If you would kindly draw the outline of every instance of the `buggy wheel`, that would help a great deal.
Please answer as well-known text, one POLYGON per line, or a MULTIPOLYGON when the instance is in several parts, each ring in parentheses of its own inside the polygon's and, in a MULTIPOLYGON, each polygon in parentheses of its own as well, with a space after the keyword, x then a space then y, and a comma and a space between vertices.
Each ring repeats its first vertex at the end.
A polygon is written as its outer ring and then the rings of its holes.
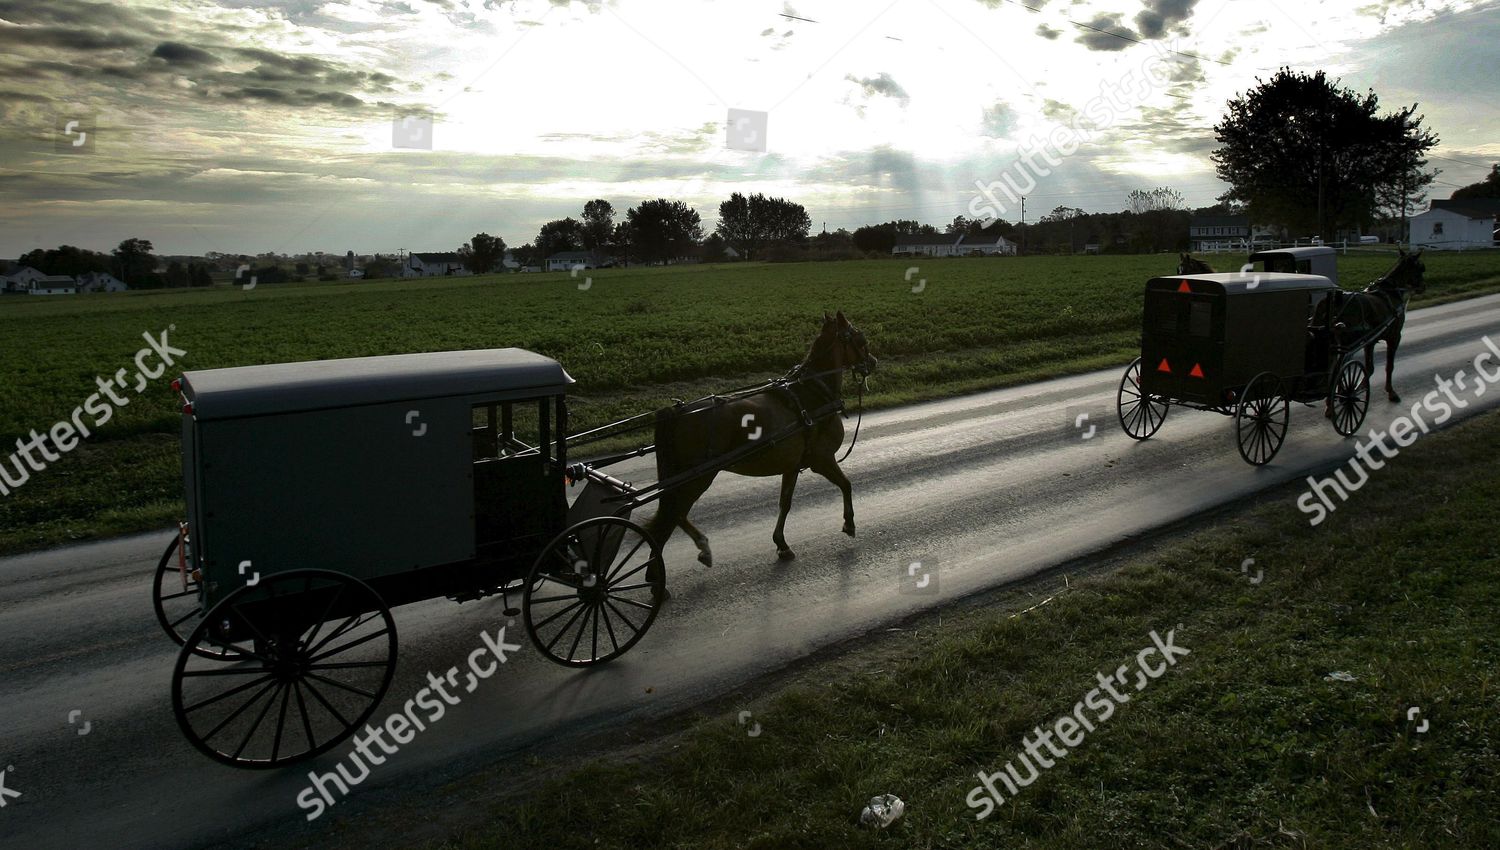
POLYGON ((1330 407, 1334 429, 1342 436, 1347 437, 1355 433, 1363 423, 1369 406, 1370 385, 1369 376, 1362 361, 1356 357, 1350 357, 1343 362, 1334 378, 1330 393, 1330 407))
MULTIPOLYGON (((166 548, 158 564, 153 584, 153 607, 157 620, 169 638, 180 647, 185 643, 185 637, 201 614, 201 584, 195 571, 190 570, 184 573, 179 564, 177 556, 182 544, 182 534, 178 533, 166 548)), ((223 655, 216 646, 201 646, 195 651, 203 657, 216 658, 223 655)))
POLYGON ((604 516, 581 521, 555 538, 539 557, 528 576, 523 602, 525 625, 533 644, 549 659, 564 666, 580 667, 607 662, 625 653, 643 636, 655 619, 666 596, 664 567, 660 546, 638 525, 622 517, 604 516))
POLYGON ((1266 464, 1276 455, 1285 439, 1289 418, 1289 405, 1287 399, 1280 394, 1280 379, 1268 372, 1263 372, 1253 378, 1244 391, 1236 410, 1235 419, 1239 451, 1246 462, 1258 466, 1266 464))
POLYGON ((1147 394, 1141 388, 1142 360, 1138 357, 1127 368, 1121 380, 1117 394, 1117 411, 1119 420, 1125 433, 1136 440, 1144 440, 1152 436, 1164 423, 1170 408, 1169 404, 1158 397, 1147 394))
POLYGON ((217 761, 240 768, 277 768, 325 752, 361 729, 384 695, 394 673, 397 637, 389 610, 369 586, 356 578, 326 570, 296 570, 272 575, 234 591, 214 606, 191 632, 177 659, 172 678, 172 709, 182 732, 197 749, 217 761), (214 660, 205 660, 197 650, 208 647, 222 655, 214 660))

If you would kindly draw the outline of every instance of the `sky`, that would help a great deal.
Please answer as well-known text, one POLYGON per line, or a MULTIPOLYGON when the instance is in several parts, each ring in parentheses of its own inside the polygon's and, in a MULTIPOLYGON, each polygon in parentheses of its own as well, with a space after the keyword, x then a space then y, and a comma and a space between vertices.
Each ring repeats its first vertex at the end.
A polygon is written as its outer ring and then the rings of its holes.
POLYGON ((973 211, 977 189, 1012 169, 1025 147, 1107 96, 1118 108, 1027 195, 1028 221, 1060 206, 1118 212, 1132 189, 1173 186, 1194 206, 1209 205, 1226 189, 1208 159, 1225 102, 1283 67, 1325 72, 1358 92, 1373 87, 1386 111, 1416 103, 1442 141, 1430 163, 1441 170, 1432 198, 1481 178, 1500 157, 1500 110, 1492 84, 1500 52, 1500 0, 908 0, 118 0, 0 1, 0 258, 62 243, 106 251, 130 236, 150 239, 160 254, 447 251, 483 230, 516 245, 532 240, 543 221, 579 214, 588 199, 606 198, 618 212, 655 196, 687 200, 712 230, 718 203, 735 191, 783 196, 806 206, 815 231, 910 218, 939 226, 973 211), (730 109, 764 113, 764 126, 730 124, 730 109))

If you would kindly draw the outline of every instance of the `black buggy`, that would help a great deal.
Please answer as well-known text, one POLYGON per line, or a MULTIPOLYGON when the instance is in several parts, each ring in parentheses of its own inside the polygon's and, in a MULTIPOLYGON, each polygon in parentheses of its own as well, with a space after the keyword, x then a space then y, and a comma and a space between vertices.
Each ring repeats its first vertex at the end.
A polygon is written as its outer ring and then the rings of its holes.
MULTIPOLYGON (((582 463, 569 463, 568 449, 649 427, 655 412, 568 436, 567 389, 574 381, 555 360, 513 347, 228 368, 187 373, 172 385, 182 396, 182 468, 188 515, 159 561, 152 594, 156 616, 167 634, 181 646, 172 676, 172 710, 192 745, 215 760, 241 767, 277 767, 324 753, 360 730, 380 702, 394 674, 397 646, 393 606, 445 597, 461 602, 502 594, 507 617, 521 615, 530 640, 547 659, 573 668, 605 663, 632 649, 654 622, 667 595, 661 543, 629 517, 634 510, 710 470, 729 466, 843 410, 841 400, 807 413, 803 420, 669 479, 638 487, 599 469, 655 450, 651 445, 582 463), (581 483, 584 487, 569 504, 566 488, 581 483)), ((685 411, 756 393, 783 392, 798 379, 785 378, 683 405, 685 411)))
POLYGON ((1265 465, 1275 456, 1285 439, 1291 401, 1310 405, 1325 402, 1335 431, 1348 437, 1361 426, 1369 406, 1369 375, 1360 351, 1385 329, 1381 328, 1348 340, 1342 326, 1331 322, 1346 294, 1332 280, 1332 249, 1321 248, 1262 252, 1251 257, 1270 270, 1154 277, 1146 285, 1140 357, 1128 366, 1117 391, 1118 418, 1126 435, 1145 441, 1160 428, 1172 406, 1215 412, 1234 418, 1240 456, 1253 465, 1265 465), (1316 266, 1327 274, 1302 273, 1316 266))

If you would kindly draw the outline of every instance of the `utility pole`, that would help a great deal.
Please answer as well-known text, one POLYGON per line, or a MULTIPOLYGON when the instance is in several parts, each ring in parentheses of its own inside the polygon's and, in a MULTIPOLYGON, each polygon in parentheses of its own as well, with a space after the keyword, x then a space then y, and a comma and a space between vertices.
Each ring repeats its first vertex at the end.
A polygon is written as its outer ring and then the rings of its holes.
POLYGON ((1318 183, 1317 190, 1317 235, 1321 242, 1324 238, 1324 229, 1323 206, 1324 191, 1322 145, 1320 141, 1318 151, 1317 176, 1318 183))
POLYGON ((1025 243, 1025 196, 1021 196, 1021 218, 1020 227, 1021 245, 1019 251, 1020 255, 1024 255, 1025 243))

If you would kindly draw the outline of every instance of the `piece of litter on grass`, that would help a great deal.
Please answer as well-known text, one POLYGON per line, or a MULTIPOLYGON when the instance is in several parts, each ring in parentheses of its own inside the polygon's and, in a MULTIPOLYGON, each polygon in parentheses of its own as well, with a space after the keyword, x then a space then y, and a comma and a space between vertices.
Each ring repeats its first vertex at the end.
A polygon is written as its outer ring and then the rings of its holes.
POLYGON ((891 793, 871 798, 868 805, 864 808, 860 816, 860 821, 862 825, 878 829, 887 828, 904 814, 904 802, 891 793))
POLYGON ((1345 671, 1337 671, 1324 676, 1324 680, 1327 681, 1353 682, 1357 679, 1351 674, 1345 671))

